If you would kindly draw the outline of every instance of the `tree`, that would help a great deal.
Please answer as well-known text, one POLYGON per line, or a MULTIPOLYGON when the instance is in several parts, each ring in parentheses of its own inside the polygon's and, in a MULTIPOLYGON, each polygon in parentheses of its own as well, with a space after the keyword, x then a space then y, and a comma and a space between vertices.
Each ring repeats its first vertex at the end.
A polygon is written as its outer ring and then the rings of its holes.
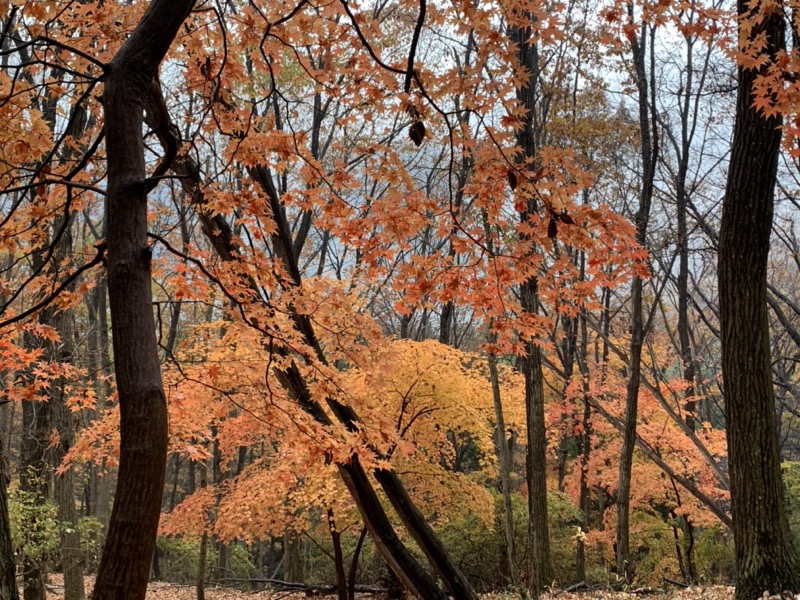
MULTIPOLYGON (((147 193, 152 186, 146 172, 142 133, 144 106, 160 64, 181 25, 193 7, 195 0, 153 0, 135 30, 105 69, 105 87, 103 98, 108 169, 106 205, 107 215, 108 292, 111 315, 115 373, 119 398, 121 439, 119 477, 106 540, 92 596, 94 600, 125 598, 136 600, 145 598, 160 513, 167 453, 167 416, 152 306, 151 285, 151 251, 147 236, 147 193)), ((174 156, 166 149, 163 166, 154 176, 163 174, 174 156)))
MULTIPOLYGON (((638 275, 633 279, 631 294, 631 324, 630 359, 626 394, 625 423, 624 439, 619 462, 619 480, 617 490, 617 519, 616 552, 617 570, 629 581, 633 579, 635 565, 632 560, 630 549, 629 530, 630 494, 633 454, 636 443, 636 434, 642 355, 646 326, 643 305, 644 282, 642 276, 638 275)), ((643 23, 640 36, 634 32, 631 37, 631 50, 634 67, 634 77, 638 95, 637 100, 642 171, 642 180, 639 195, 639 205, 635 218, 637 230, 637 240, 642 247, 646 247, 648 225, 653 196, 656 162, 659 150, 657 130, 655 119, 655 98, 651 88, 654 76, 651 66, 649 77, 646 60, 649 51, 652 65, 653 41, 656 28, 643 23)), ((629 26, 633 26, 634 3, 628 2, 629 26)))
POLYGON ((11 537, 8 507, 8 498, 7 485, 9 478, 7 473, 8 461, 2 452, 2 448, 0 445, 0 597, 10 600, 18 600, 19 594, 16 579, 16 568, 11 537))
POLYGON ((762 62, 747 60, 746 47, 739 67, 734 134, 720 229, 718 276, 724 393, 737 573, 736 599, 743 600, 758 597, 764 592, 800 591, 800 565, 789 527, 781 475, 771 362, 767 305, 767 260, 769 254, 782 119, 779 112, 755 103, 758 98, 755 94, 759 79, 785 50, 785 23, 783 13, 761 4, 752 5, 741 0, 738 4, 739 27, 746 44, 764 44, 756 55, 762 62))
MULTIPOLYGON (((543 378, 540 348, 535 339, 527 339, 524 345, 523 355, 519 357, 519 367, 525 379, 526 422, 527 440, 526 466, 528 489, 528 525, 530 548, 528 586, 534 598, 538 597, 551 582, 553 577, 550 555, 547 504, 547 470, 543 378)), ((517 98, 525 114, 516 140, 522 153, 518 161, 526 174, 535 171, 540 163, 538 155, 544 136, 544 124, 541 119, 542 111, 538 43, 533 36, 534 16, 528 12, 520 16, 524 22, 510 28, 510 38, 517 44, 519 64, 524 76, 517 90, 517 98)), ((538 278, 531 275, 520 284, 521 308, 529 315, 539 315, 540 307, 538 278)), ((526 186, 518 191, 524 197, 520 200, 519 218, 524 225, 532 220, 539 210, 536 193, 526 186)), ((537 249, 532 244, 530 253, 537 249)), ((529 236, 524 236, 525 241, 530 241, 529 236)))

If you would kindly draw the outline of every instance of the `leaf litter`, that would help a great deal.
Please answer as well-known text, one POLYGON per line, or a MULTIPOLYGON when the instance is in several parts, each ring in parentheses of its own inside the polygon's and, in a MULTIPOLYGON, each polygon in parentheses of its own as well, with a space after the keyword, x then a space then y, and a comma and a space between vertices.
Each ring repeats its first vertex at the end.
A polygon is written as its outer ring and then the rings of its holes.
MULTIPOLYGON (((683 589, 652 590, 648 589, 633 589, 629 591, 615 591, 608 589, 599 589, 583 592, 565 592, 556 590, 542 596, 542 600, 729 600, 733 600, 734 590, 733 586, 720 586, 693 586, 683 589)), ((299 600, 311 597, 304 591, 284 591, 268 590, 256 592, 233 588, 218 587, 210 585, 205 590, 206 600, 299 600)), ((197 600, 195 586, 163 582, 153 582, 148 587, 147 600, 197 600)), ((64 600, 63 580, 60 574, 52 574, 47 585, 47 600, 64 600)), ((521 594, 512 592, 501 592, 481 595, 481 600, 521 600, 521 594)), ((385 600, 386 594, 356 594, 357 600, 385 600)), ((85 583, 88 598, 94 581, 94 577, 87 577, 85 583)), ((320 596, 315 597, 336 599, 335 595, 320 596)), ((774 595, 770 600, 781 598, 774 595)))

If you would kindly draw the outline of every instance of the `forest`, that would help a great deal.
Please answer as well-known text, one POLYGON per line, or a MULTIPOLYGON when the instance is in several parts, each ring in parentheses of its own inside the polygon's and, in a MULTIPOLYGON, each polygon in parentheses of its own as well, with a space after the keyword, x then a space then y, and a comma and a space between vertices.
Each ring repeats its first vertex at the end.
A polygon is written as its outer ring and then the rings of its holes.
POLYGON ((154 582, 192 586, 197 600, 221 585, 235 597, 264 589, 352 598, 360 592, 428 599, 537 598, 552 591, 680 589, 735 584, 735 600, 800 593, 800 233, 794 224, 800 199, 800 4, 795 0, 139 0, 0 0, 0 600, 44 600, 57 579, 64 600, 143 600, 154 582))

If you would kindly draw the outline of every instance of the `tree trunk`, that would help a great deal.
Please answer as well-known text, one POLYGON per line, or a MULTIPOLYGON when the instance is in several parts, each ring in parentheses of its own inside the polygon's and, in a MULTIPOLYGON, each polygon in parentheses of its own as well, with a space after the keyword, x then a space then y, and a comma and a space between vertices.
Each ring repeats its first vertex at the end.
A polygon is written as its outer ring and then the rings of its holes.
MULTIPOLYGON (((645 334, 643 310, 643 282, 641 277, 634 276, 631 286, 631 318, 630 367, 626 392, 623 443, 619 464, 617 499, 616 558, 618 573, 631 583, 636 569, 630 552, 629 527, 630 501, 630 488, 633 452, 636 445, 637 431, 638 400, 641 376, 641 357, 645 334)), ((645 64, 648 26, 642 26, 641 38, 634 33, 631 42, 631 47, 637 87, 642 169, 643 173, 639 204, 635 220, 637 229, 637 241, 642 247, 646 247, 647 230, 653 193, 656 161, 658 154, 658 139, 655 124, 655 110, 651 106, 654 96, 648 89, 648 82, 652 85, 652 67, 649 81, 645 64), (653 113, 651 122, 651 108, 653 113)), ((633 19, 633 5, 629 4, 629 16, 633 19)), ((650 58, 652 64, 653 54, 651 47, 650 58)), ((651 31, 651 45, 653 35, 651 31)))
MULTIPOLYGON (((544 419, 544 401, 542 369, 540 351, 535 343, 527 342, 527 355, 520 361, 525 381, 526 414, 527 436, 526 469, 528 484, 528 529, 531 553, 530 560, 529 586, 533 596, 537 597, 549 586, 553 584, 553 574, 550 557, 549 540, 549 528, 547 506, 547 442, 544 419)), ((538 308, 536 285, 535 280, 529 280, 522 285, 523 307, 534 314, 538 308)))
POLYGON ((359 535, 351 560, 349 574, 349 583, 348 587, 347 600, 355 600, 355 589, 357 577, 357 570, 361 551, 363 547, 363 543, 367 533, 366 527, 363 527, 359 535))
POLYGON ((4 453, 4 440, 0 437, 0 598, 10 600, 20 600, 16 580, 16 570, 10 530, 10 521, 8 509, 8 502, 7 485, 9 480, 8 473, 8 463, 4 453))
MULTIPOLYGON (((766 119, 752 107, 752 94, 757 72, 740 67, 734 135, 720 230, 718 277, 725 408, 737 577, 736 600, 749 600, 765 593, 800 592, 800 566, 789 526, 780 465, 771 363, 766 295, 767 269, 782 121, 779 115, 766 119)), ((758 16, 764 20, 748 34, 753 38, 763 34, 765 47, 761 52, 772 60, 785 49, 783 12, 770 11, 758 16)), ((749 3, 738 0, 739 15, 750 14, 749 3)))
MULTIPOLYGON (((580 317, 580 347, 578 363, 582 378, 583 409, 582 422, 582 430, 579 440, 580 471, 579 476, 579 505, 582 515, 582 533, 586 534, 590 527, 591 499, 588 478, 588 468, 591 451, 592 438, 590 393, 589 378, 590 374, 587 362, 588 356, 588 331, 585 312, 580 317)), ((578 582, 586 580, 586 555, 585 541, 582 535, 577 538, 576 549, 576 574, 578 582)), ((581 279, 583 279, 585 268, 585 255, 581 254, 581 279)))
POLYGON ((348 600, 348 588, 344 565, 344 557, 341 542, 341 534, 336 527, 333 510, 328 507, 327 514, 329 529, 331 536, 334 553, 334 560, 337 592, 339 600, 348 600))
MULTIPOLYGON (((198 560, 196 578, 196 600, 205 600, 206 565, 208 548, 208 531, 203 531, 200 542, 198 556, 198 560)), ((207 487, 207 468, 205 464, 201 464, 199 469, 200 473, 200 489, 207 487)))
POLYGON ((511 489, 510 474, 512 466, 512 459, 506 439, 506 430, 500 389, 496 355, 491 351, 488 356, 488 363, 493 395, 493 404, 496 422, 495 441, 495 446, 498 458, 503 506, 503 530, 506 558, 508 564, 509 576, 512 585, 517 586, 519 582, 519 577, 516 554, 512 504, 511 503, 511 489))
MULTIPOLYGON (((22 435, 20 461, 20 489, 33 494, 38 503, 46 502, 49 494, 47 482, 49 474, 45 468, 45 449, 48 445, 50 429, 50 406, 48 402, 24 401, 22 409, 22 435)), ((45 600, 44 566, 40 559, 28 556, 22 556, 23 582, 23 600, 45 600)))
MULTIPOLYGON (((528 530, 530 557, 528 584, 531 595, 536 599, 553 581, 553 573, 550 559, 546 477, 547 473, 546 437, 545 433, 543 379, 540 348, 530 339, 525 345, 525 355, 519 358, 519 366, 525 380, 526 423, 527 434, 526 469, 528 488, 528 530)), ((517 134, 517 144, 523 152, 522 161, 529 161, 524 168, 529 169, 535 165, 539 145, 539 139, 543 134, 543 125, 539 116, 539 77, 538 48, 530 28, 511 27, 509 33, 510 38, 518 47, 517 57, 520 64, 528 73, 528 80, 516 92, 517 100, 527 112, 522 127, 517 134)), ((538 283, 533 276, 521 284, 520 294, 522 310, 534 316, 539 313, 538 283)), ((532 191, 528 190, 519 215, 522 223, 527 222, 537 211, 537 204, 532 191)), ((527 13, 526 18, 536 19, 527 13)))
POLYGON ((107 216, 108 285, 116 379, 120 406, 120 459, 117 486, 109 527, 93 594, 93 600, 143 600, 146 593, 161 507, 167 452, 167 417, 165 396, 161 377, 151 294, 151 253, 147 237, 147 192, 150 184, 146 177, 142 132, 144 103, 157 70, 180 26, 194 6, 194 0, 153 0, 136 28, 107 68, 103 98, 108 169, 106 206, 107 216))

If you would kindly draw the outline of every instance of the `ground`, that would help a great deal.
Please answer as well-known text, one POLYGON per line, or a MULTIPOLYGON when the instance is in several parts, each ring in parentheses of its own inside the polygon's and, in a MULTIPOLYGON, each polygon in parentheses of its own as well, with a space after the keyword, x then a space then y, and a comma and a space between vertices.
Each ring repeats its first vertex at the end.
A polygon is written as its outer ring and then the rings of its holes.
MULTIPOLYGON (((673 589, 658 593, 651 590, 633 590, 629 592, 615 592, 604 590, 577 593, 555 592, 544 597, 543 600, 731 600, 733 596, 733 587, 723 586, 711 586, 707 587, 692 587, 685 589, 673 589)), ((206 600, 304 600, 308 598, 305 593, 289 592, 245 592, 240 590, 219 588, 209 586, 206 591, 206 600)), ((150 584, 147 600, 196 600, 195 587, 159 582, 150 584)), ((52 575, 48 584, 47 600, 63 600, 63 589, 60 575, 52 575)), ((482 596, 482 600, 518 600, 520 595, 508 593, 504 594, 490 594, 482 596)), ((383 596, 356 594, 358 600, 383 600, 383 596)), ((90 590, 94 578, 86 577, 87 594, 90 590)), ((335 600, 336 596, 326 596, 332 600, 335 600)))

